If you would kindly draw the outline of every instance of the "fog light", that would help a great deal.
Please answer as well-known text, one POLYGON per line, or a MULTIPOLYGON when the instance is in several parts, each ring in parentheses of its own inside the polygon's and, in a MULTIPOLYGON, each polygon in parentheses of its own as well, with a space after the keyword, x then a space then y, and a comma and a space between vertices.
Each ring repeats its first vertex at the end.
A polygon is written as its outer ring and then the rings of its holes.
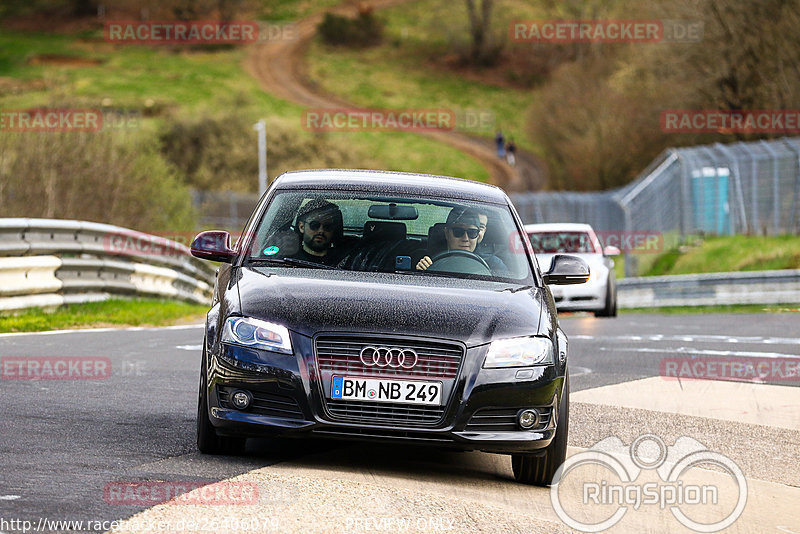
POLYGON ((529 429, 534 427, 539 424, 540 416, 538 410, 534 409, 527 409, 522 411, 518 415, 518 422, 519 426, 523 429, 529 429))
POLYGON ((239 410, 243 410, 248 408, 252 400, 252 396, 248 391, 238 390, 233 393, 231 397, 233 405, 239 410))

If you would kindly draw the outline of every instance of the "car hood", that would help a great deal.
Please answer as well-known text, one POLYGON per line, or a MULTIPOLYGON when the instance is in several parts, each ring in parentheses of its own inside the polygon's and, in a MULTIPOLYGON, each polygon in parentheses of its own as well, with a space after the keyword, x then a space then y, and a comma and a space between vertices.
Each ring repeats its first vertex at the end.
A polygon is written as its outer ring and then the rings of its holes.
POLYGON ((281 323, 291 330, 307 336, 320 332, 360 332, 414 335, 461 341, 470 346, 480 345, 495 339, 538 334, 542 308, 542 296, 540 288, 511 284, 438 277, 291 268, 240 268, 238 283, 243 315, 281 323))

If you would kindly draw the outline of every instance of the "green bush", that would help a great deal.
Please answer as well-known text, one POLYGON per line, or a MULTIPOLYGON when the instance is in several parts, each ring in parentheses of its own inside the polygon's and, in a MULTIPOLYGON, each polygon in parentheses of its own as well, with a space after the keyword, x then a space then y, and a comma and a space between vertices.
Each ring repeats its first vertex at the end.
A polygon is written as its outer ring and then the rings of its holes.
MULTIPOLYGON (((253 126, 258 119, 244 114, 215 114, 201 113, 202 118, 188 117, 175 117, 160 136, 161 151, 165 158, 183 173, 191 187, 202 190, 229 190, 243 192, 256 192, 258 171, 257 138, 253 126)), ((300 121, 272 117, 267 119, 267 161, 270 180, 285 171, 313 168, 376 168, 380 167, 365 151, 351 142, 352 136, 335 133, 315 133, 303 131, 300 121)))
POLYGON ((318 32, 325 43, 333 45, 340 45, 354 47, 364 47, 377 45, 381 42, 383 34, 383 25, 374 15, 372 11, 364 9, 360 11, 355 20, 330 13, 326 13, 325 17, 318 27, 318 32))
POLYGON ((159 154, 154 140, 131 132, 101 131, 97 132, 41 133, 4 133, 0 138, 0 217, 37 217, 75 219, 108 223, 150 232, 193 230, 195 218, 190 195, 177 172, 159 154))

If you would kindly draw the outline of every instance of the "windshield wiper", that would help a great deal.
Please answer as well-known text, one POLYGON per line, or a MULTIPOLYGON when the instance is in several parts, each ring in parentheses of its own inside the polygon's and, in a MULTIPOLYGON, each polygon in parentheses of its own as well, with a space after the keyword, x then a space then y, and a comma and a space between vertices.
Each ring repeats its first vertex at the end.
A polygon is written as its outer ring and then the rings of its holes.
POLYGON ((285 265, 302 267, 323 269, 332 270, 336 270, 336 267, 320 263, 293 258, 285 257, 287 258, 272 258, 250 259, 247 263, 256 264, 268 264, 285 265))

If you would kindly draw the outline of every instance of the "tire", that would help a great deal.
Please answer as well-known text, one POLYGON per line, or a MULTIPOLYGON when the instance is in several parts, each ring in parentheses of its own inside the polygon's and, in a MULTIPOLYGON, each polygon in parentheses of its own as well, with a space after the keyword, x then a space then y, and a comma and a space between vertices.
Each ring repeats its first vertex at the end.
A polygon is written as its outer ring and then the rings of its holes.
POLYGON ((614 283, 613 285, 610 277, 607 284, 607 289, 604 308, 594 313, 596 317, 617 317, 617 297, 615 285, 614 283))
POLYGON ((539 486, 548 486, 558 482, 553 480, 555 474, 560 465, 565 461, 568 435, 569 411, 569 377, 565 378, 564 392, 558 410, 558 425, 555 437, 549 446, 545 449, 543 454, 535 455, 516 454, 512 455, 512 469, 516 480, 521 483, 539 486))
POLYGON ((208 413, 208 401, 206 392, 205 361, 205 355, 203 361, 203 369, 201 370, 200 387, 198 395, 198 406, 196 431, 196 441, 198 450, 203 454, 218 455, 233 455, 242 453, 246 442, 246 438, 226 436, 219 436, 211 423, 208 413))

